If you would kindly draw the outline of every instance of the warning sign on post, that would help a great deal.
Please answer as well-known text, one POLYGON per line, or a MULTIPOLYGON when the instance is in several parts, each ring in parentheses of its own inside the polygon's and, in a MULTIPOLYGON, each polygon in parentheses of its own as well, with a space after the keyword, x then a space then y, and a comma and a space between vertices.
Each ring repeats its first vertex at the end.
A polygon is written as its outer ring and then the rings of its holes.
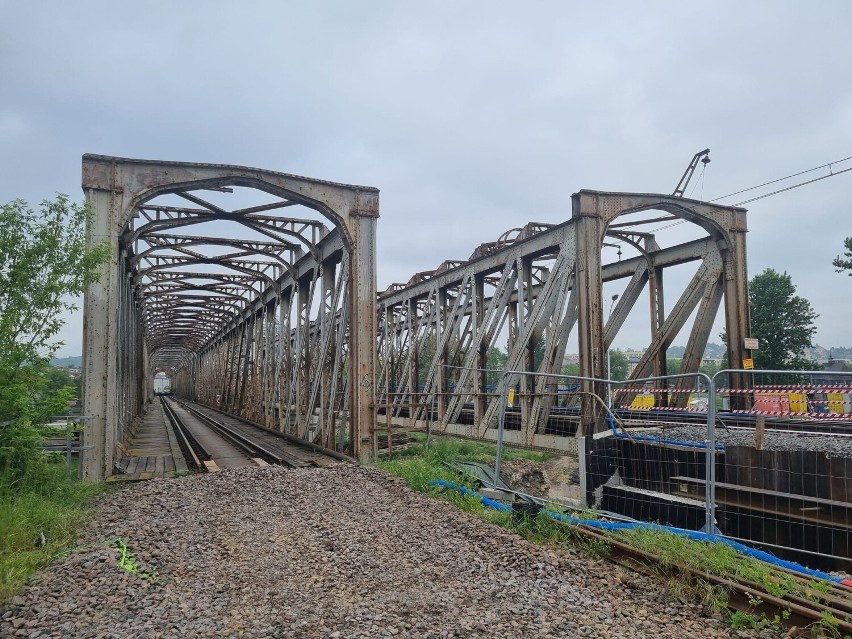
POLYGON ((754 364, 753 359, 744 359, 743 362, 743 368, 749 370, 754 369, 754 364))
POLYGON ((759 338, 744 338, 744 348, 750 350, 759 350, 759 338))

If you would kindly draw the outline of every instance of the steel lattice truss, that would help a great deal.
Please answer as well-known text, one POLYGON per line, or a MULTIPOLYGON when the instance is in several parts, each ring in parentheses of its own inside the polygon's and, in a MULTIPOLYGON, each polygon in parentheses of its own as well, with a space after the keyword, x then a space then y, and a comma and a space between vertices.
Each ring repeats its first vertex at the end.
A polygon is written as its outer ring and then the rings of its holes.
MULTIPOLYGON (((739 338, 747 327, 747 307, 744 303, 745 211, 665 196, 584 192, 574 195, 574 217, 560 225, 531 223, 503 234, 497 241, 480 245, 466 261, 447 261, 434 271, 418 273, 405 284, 394 284, 379 296, 379 339, 381 410, 390 423, 423 427, 429 420, 437 430, 481 438, 493 438, 501 399, 510 387, 520 389, 521 430, 517 442, 555 448, 571 448, 570 444, 544 433, 554 398, 555 379, 515 376, 505 377, 486 371, 488 350, 508 334, 507 369, 552 374, 560 371, 571 331, 578 329, 581 376, 604 378, 604 354, 645 289, 649 291, 651 341, 632 378, 666 374, 665 352, 693 314, 694 319, 682 365, 684 372, 697 370, 725 292, 728 332, 736 341, 729 340, 729 361, 738 361, 742 355, 739 338), (707 231, 704 238, 662 249, 654 235, 641 230, 643 224, 680 219, 693 222, 707 231), (688 285, 668 315, 663 307, 663 269, 690 262, 698 265, 688 285), (603 322, 602 284, 616 279, 626 283, 605 326, 603 322), (601 246, 615 241, 632 246, 637 257, 601 265, 601 246), (626 223, 613 223, 618 216, 650 210, 663 210, 667 215, 626 223), (533 366, 537 345, 541 362, 533 366)), ((599 416, 588 403, 579 429, 590 428, 599 416)), ((582 392, 604 395, 599 385, 582 382, 582 392)))
POLYGON ((104 277, 86 293, 86 352, 88 359, 84 405, 93 416, 87 435, 98 452, 86 472, 95 476, 107 474, 145 403, 152 399, 154 374, 165 372, 175 393, 323 446, 368 457, 374 453, 372 384, 375 356, 375 226, 378 213, 378 191, 369 187, 350 186, 245 167, 163 162, 84 156, 84 188, 96 214, 89 238, 117 235, 114 261, 105 267, 104 277), (116 322, 111 320, 109 308, 117 308, 116 322), (359 318, 357 331, 351 329, 352 318, 359 318), (241 207, 222 202, 243 202, 241 207))
POLYGON ((175 193, 197 207, 185 208, 147 204, 138 208, 139 216, 124 238, 132 249, 128 267, 134 275, 136 298, 140 301, 141 317, 152 367, 173 373, 178 391, 207 404, 324 445, 343 447, 345 420, 340 416, 348 410, 345 337, 348 265, 337 230, 332 232, 321 222, 282 216, 283 210, 296 204, 285 199, 254 207, 228 211, 188 192, 175 193), (194 225, 223 221, 234 222, 262 240, 174 233, 176 229, 191 230, 194 225))

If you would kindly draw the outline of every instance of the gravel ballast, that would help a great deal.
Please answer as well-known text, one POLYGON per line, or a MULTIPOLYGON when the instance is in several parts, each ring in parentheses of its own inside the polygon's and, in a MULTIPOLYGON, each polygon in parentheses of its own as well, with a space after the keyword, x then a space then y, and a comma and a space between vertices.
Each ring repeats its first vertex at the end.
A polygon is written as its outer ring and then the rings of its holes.
POLYGON ((669 596, 663 583, 578 552, 543 548, 456 509, 452 505, 409 490, 402 481, 371 468, 345 465, 322 469, 245 468, 183 478, 146 481, 101 497, 79 548, 40 572, 1 617, 0 636, 125 638, 194 637, 710 637, 751 636, 732 631, 724 620, 703 615, 701 607, 669 596), (122 538, 138 564, 136 574, 118 566, 119 550, 107 540, 122 538))
MULTIPOLYGON (((788 450, 792 451, 801 450, 824 452, 830 457, 852 458, 852 437, 841 435, 811 434, 775 431, 767 429, 764 434, 763 449, 781 451, 788 450)), ((686 425, 677 427, 643 431, 643 435, 659 436, 669 439, 699 443, 705 442, 707 438, 706 425, 686 425)), ((754 446, 754 430, 730 429, 719 426, 715 430, 716 443, 733 446, 754 446)))

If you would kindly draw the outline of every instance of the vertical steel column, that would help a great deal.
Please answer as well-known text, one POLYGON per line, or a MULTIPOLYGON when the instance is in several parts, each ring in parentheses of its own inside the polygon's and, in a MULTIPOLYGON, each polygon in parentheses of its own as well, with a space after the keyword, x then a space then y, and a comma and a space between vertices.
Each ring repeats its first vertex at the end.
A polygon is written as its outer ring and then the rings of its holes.
MULTIPOLYGON (((729 244, 723 252, 724 268, 724 303, 726 326, 728 367, 732 369, 743 368, 743 361, 747 355, 744 339, 750 336, 750 322, 746 249, 746 214, 744 210, 732 211, 733 223, 729 232, 729 244)), ((731 388, 744 389, 750 387, 752 378, 739 373, 731 373, 728 382, 731 388)), ((731 408, 744 408, 745 395, 733 395, 731 408)))
POLYGON ((433 366, 436 366, 433 387, 436 397, 436 419, 439 423, 443 421, 447 413, 449 403, 446 394, 447 389, 446 348, 441 348, 443 331, 448 330, 448 296, 446 287, 438 287, 436 301, 438 306, 435 321, 433 356, 433 366))
MULTIPOLYGON (((572 194, 572 218, 575 222, 577 259, 575 285, 578 289, 578 324, 580 376, 599 379, 604 377, 604 362, 603 317, 601 305, 602 293, 601 264, 601 245, 606 225, 598 209, 597 197, 587 193, 572 194)), ((578 427, 577 436, 588 434, 592 425, 594 406, 588 395, 584 395, 581 422, 578 427)), ((583 380, 580 385, 584 393, 603 396, 605 390, 601 384, 583 380)))
POLYGON ((334 263, 330 262, 323 264, 321 288, 321 299, 320 314, 317 320, 318 327, 321 332, 319 341, 320 347, 318 352, 320 359, 317 363, 316 374, 320 376, 319 385, 319 397, 317 402, 320 438, 321 445, 333 448, 333 428, 328 402, 333 400, 329 398, 330 389, 334 386, 333 371, 334 350, 332 343, 332 337, 335 333, 335 307, 336 275, 334 263))
POLYGON ((485 398, 483 394, 485 390, 486 380, 486 374, 482 369, 486 367, 488 342, 486 338, 484 276, 475 276, 473 283, 473 299, 471 319, 471 327, 472 341, 469 347, 474 351, 473 366, 470 376, 473 394, 474 410, 474 424, 480 424, 485 411, 485 398))
MULTIPOLYGON (((528 258, 519 259, 520 271, 518 275, 519 286, 518 284, 519 296, 517 311, 517 318, 519 335, 526 334, 527 325, 531 318, 535 302, 532 290, 532 261, 528 258)), ((521 418, 521 432, 528 432, 530 425, 531 401, 526 391, 532 390, 531 386, 534 382, 528 376, 521 379, 522 385, 519 401, 521 418)), ((523 345, 524 350, 520 370, 534 371, 535 333, 532 340, 526 339, 523 345)))
POLYGON ((83 373, 83 413, 91 416, 83 433, 83 446, 94 446, 92 451, 83 456, 82 477, 88 479, 99 479, 111 472, 114 461, 117 386, 113 359, 117 343, 116 327, 117 293, 119 278, 119 256, 114 211, 121 206, 122 194, 107 190, 87 188, 84 175, 84 187, 86 199, 94 214, 87 228, 87 247, 92 248, 107 238, 113 248, 110 257, 101 267, 99 280, 89 285, 84 302, 83 373))
POLYGON ((350 415, 353 422, 350 426, 353 456, 362 461, 368 461, 376 458, 378 449, 377 434, 375 430, 375 410, 376 328, 376 267, 375 238, 378 213, 378 195, 357 192, 355 209, 350 211, 348 223, 353 243, 350 267, 350 282, 349 291, 351 308, 350 319, 351 359, 350 363, 352 373, 350 415))

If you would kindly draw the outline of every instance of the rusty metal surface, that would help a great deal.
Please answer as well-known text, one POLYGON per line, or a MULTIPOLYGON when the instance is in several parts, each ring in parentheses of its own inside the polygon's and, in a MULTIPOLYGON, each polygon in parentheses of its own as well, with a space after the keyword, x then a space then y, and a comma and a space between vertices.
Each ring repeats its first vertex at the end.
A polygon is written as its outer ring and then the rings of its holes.
MULTIPOLYGON (((492 437, 501 397, 511 385, 518 391, 522 444, 557 436, 545 431, 557 395, 543 379, 519 375, 488 391, 488 349, 508 335, 507 369, 558 373, 572 334, 578 343, 581 376, 605 378, 605 353, 645 292, 649 291, 649 344, 632 377, 665 374, 665 351, 682 329, 690 328, 683 370, 697 369, 719 306, 724 306, 730 362, 742 360, 742 339, 748 332, 744 210, 666 195, 580 191, 572 196, 572 218, 559 225, 530 222, 475 247, 467 260, 444 260, 435 270, 421 272, 377 295, 375 234, 378 211, 378 190, 245 167, 138 160, 87 155, 83 160, 83 186, 95 214, 89 238, 92 243, 106 237, 116 250, 99 283, 91 286, 85 300, 84 410, 93 416, 85 441, 96 448, 83 469, 87 477, 110 475, 116 449, 153 393, 153 374, 165 372, 177 394, 363 460, 374 457, 377 447, 376 406, 382 406, 387 425, 434 426, 440 431, 480 438, 492 437), (665 247, 641 224, 686 221, 704 231, 701 238, 665 247), (695 263, 695 276, 669 312, 665 312, 663 279, 667 267, 695 263), (626 287, 604 322, 603 283, 619 281, 626 287), (614 244, 633 247, 636 256, 602 264, 601 249, 614 244), (224 204, 234 189, 253 189, 262 193, 261 202, 224 204), (618 220, 648 211, 644 222, 618 220)), ((603 384, 582 381, 580 433, 599 428, 600 414, 591 398, 604 395, 603 384)))
POLYGON ((166 373, 174 392, 325 447, 367 459, 375 455, 372 383, 375 373, 375 233, 379 190, 246 167, 142 160, 86 155, 83 159, 83 188, 95 214, 88 241, 108 241, 114 249, 112 262, 104 266, 101 281, 86 292, 84 324, 84 404, 94 417, 85 437, 96 450, 84 463, 84 476, 101 477, 111 474, 117 445, 129 435, 131 425, 152 397, 154 373, 166 373), (236 189, 244 199, 249 188, 260 201, 249 205, 232 195, 236 189))
MULTIPOLYGON (((447 260, 433 271, 420 272, 404 284, 392 284, 379 297, 379 382, 380 423, 421 427, 486 439, 493 437, 501 398, 511 386, 517 392, 521 425, 520 442, 527 445, 544 435, 554 401, 556 380, 512 377, 491 390, 486 385, 485 354, 508 334, 507 370, 527 370, 548 375, 560 372, 570 334, 576 335, 581 377, 606 378, 604 355, 645 290, 649 292, 650 306, 648 318, 650 341, 631 378, 666 374, 666 350, 683 328, 690 328, 682 372, 697 371, 719 306, 724 305, 728 335, 748 334, 748 307, 744 297, 747 287, 745 263, 745 210, 666 195, 634 193, 611 193, 583 190, 573 195, 572 219, 557 225, 531 223, 502 234, 496 241, 480 244, 466 260, 447 260), (660 246, 657 237, 642 226, 675 220, 694 224, 704 237, 668 247, 660 246), (663 279, 666 268, 697 262, 693 277, 670 311, 665 312, 663 279), (633 247, 638 256, 603 265, 600 250, 614 242, 633 247), (604 318, 603 283, 624 280, 624 288, 605 323, 604 318), (648 211, 644 220, 636 221, 635 214, 648 211), (627 214, 635 217, 630 223, 618 220, 627 214), (538 347, 540 362, 532 359, 538 347)), ((582 381, 583 403, 578 431, 597 428, 601 413, 590 398, 606 394, 602 384, 582 381)), ((729 357, 739 357, 741 340, 729 339, 729 357)), ((568 450, 569 441, 557 445, 568 450)))

